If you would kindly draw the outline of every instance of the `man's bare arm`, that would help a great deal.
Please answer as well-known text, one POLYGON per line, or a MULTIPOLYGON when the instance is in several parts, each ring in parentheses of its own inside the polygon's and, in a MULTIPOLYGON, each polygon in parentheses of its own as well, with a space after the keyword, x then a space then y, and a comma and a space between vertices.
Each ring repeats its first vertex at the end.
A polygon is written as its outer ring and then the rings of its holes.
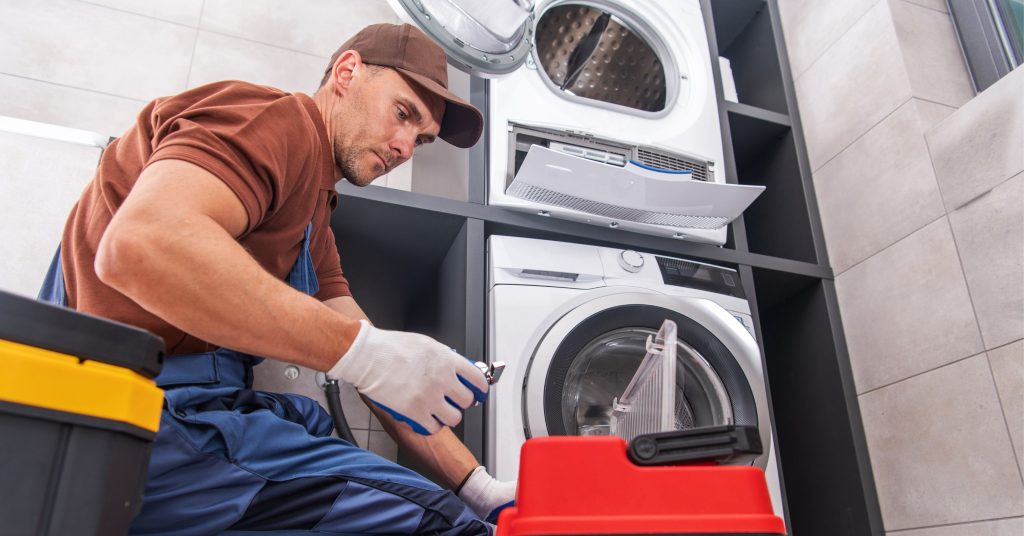
POLYGON ((182 161, 164 160, 148 166, 104 233, 97 252, 96 271, 101 281, 135 301, 146 310, 200 339, 236 350, 296 363, 321 371, 329 370, 349 347, 361 328, 357 320, 335 311, 315 299, 293 289, 263 269, 235 240, 249 224, 242 201, 219 179, 199 166, 182 161))

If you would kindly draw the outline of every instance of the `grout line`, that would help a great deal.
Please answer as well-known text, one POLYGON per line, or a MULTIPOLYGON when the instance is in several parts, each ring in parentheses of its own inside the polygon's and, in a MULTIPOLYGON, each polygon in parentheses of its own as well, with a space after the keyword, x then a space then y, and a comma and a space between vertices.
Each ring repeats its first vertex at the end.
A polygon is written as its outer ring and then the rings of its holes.
MULTIPOLYGON (((1002 399, 992 370, 990 358, 986 350, 985 360, 996 396, 1000 412, 1002 417, 1014 460, 1018 470, 1018 476, 1024 485, 1024 471, 1021 466, 1021 461, 1018 457, 1016 448, 1013 443, 1013 436, 1002 399)), ((978 313, 970 283, 967 278, 967 272, 960 249, 957 235, 950 220, 949 227, 967 293, 975 320, 978 336, 984 349, 987 345, 981 327, 978 313)), ((949 212, 946 219, 949 220, 949 212)), ((993 190, 989 189, 986 194, 993 190)))
POLYGON ((912 0, 903 0, 905 3, 910 4, 915 6, 933 11, 939 13, 949 16, 952 15, 947 11, 943 11, 930 6, 918 3, 912 0))
POLYGON ((872 393, 918 377, 941 369, 982 355, 987 353, 983 350, 977 353, 955 359, 946 363, 915 373, 911 375, 871 389, 857 394, 857 398, 872 393))
MULTIPOLYGON (((875 0, 875 2, 869 7, 851 24, 846 29, 846 30, 824 49, 799 73, 794 73, 793 80, 795 85, 796 79, 801 77, 815 65, 838 43, 879 3, 888 0, 875 0)), ((789 48, 787 45, 787 51, 789 48)))
MULTIPOLYGON (((812 176, 845 152, 882 123, 905 106, 911 103, 915 98, 911 91, 911 95, 904 101, 898 105, 891 111, 868 128, 827 160, 811 171, 812 176)), ((922 136, 925 134, 922 131, 922 136)))
POLYGON ((891 530, 887 530, 885 534, 894 534, 909 531, 914 531, 924 529, 950 527, 966 526, 968 525, 985 523, 997 521, 1024 519, 1024 516, 1007 516, 1003 517, 1000 517, 959 522, 944 524, 928 525, 917 527, 891 530))
POLYGON ((1018 456, 1016 447, 1014 444, 1013 435, 1003 400, 1003 396, 1000 393, 991 364, 991 358, 986 351, 986 361, 992 382, 1003 419, 1010 445, 1012 453, 1018 469, 1018 474, 1023 485, 1024 483, 1024 467, 1022 467, 1022 461, 1018 456))
POLYGON ((222 36, 240 40, 268 47, 309 56, 327 61, 330 56, 324 56, 306 51, 299 50, 268 43, 245 37, 218 31, 206 29, 200 29, 204 31, 222 36))
POLYGON ((128 100, 144 104, 148 102, 147 100, 107 92, 98 90, 65 84, 48 80, 44 80, 8 72, 4 71, 0 71, 0 75, 3 75, 30 81, 71 89, 112 97, 128 100))
POLYGON ((944 212, 942 215, 938 216, 934 219, 927 222, 918 228, 897 239, 893 242, 887 245, 873 254, 851 265, 842 271, 834 274, 834 279, 838 278, 841 274, 845 274, 854 268, 872 259, 876 256, 893 247, 905 240, 914 234, 931 225, 948 215, 944 212))
POLYGON ((204 9, 205 11, 205 0, 201 1, 199 18, 197 22, 196 32, 190 57, 189 67, 187 71, 185 82, 183 86, 184 89, 188 89, 190 85, 192 71, 193 69, 196 50, 201 30, 199 28, 201 25, 204 9))
POLYGON ((223 32, 201 28, 202 17, 205 7, 205 0, 203 0, 199 21, 196 26, 192 26, 178 22, 159 18, 122 9, 94 3, 88 0, 77 0, 79 2, 101 8, 107 9, 175 25, 187 28, 200 30, 257 44, 327 60, 331 56, 324 56, 306 51, 290 48, 245 37, 223 32))
POLYGON ((172 20, 160 18, 150 15, 140 13, 102 4, 100 4, 87 0, 77 0, 80 2, 93 6, 123 13, 137 16, 149 19, 168 23, 187 28, 197 28, 197 26, 191 26, 187 24, 172 20))

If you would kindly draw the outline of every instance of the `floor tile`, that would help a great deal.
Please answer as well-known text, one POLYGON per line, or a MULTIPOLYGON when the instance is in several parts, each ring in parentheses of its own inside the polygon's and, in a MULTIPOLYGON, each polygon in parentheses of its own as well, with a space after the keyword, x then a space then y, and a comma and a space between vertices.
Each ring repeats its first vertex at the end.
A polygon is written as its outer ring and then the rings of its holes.
POLYGON ((982 343, 948 222, 944 217, 836 277, 836 287, 856 388, 861 393, 981 352, 982 343))
POLYGON ((1024 337, 1024 172, 953 212, 949 216, 986 349, 994 348, 1024 337))
POLYGON ((894 530, 1024 515, 1024 484, 1018 471, 985 354, 970 358, 860 396, 860 407, 885 529, 894 530))

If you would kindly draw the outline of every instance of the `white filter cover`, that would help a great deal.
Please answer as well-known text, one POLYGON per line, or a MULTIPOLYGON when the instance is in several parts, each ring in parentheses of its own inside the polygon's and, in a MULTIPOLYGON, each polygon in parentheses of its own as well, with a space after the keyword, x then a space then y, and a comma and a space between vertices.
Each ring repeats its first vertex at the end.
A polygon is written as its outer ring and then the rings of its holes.
POLYGON ((688 174, 662 173, 641 168, 632 164, 622 167, 596 162, 534 145, 530 149, 507 192, 511 196, 543 204, 635 222, 684 228, 714 229, 723 227, 740 215, 766 188, 761 186, 712 183, 690 180, 688 174))

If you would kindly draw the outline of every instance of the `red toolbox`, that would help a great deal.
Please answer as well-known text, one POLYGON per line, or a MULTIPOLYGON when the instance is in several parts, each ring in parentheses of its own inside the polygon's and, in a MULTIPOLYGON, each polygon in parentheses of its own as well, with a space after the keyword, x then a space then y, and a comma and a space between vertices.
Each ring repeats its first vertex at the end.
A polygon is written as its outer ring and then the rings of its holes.
POLYGON ((630 454, 625 440, 614 436, 596 437, 559 436, 530 439, 522 447, 516 505, 501 512, 497 526, 497 536, 530 535, 595 534, 639 535, 643 534, 756 535, 782 535, 786 533, 783 520, 774 515, 763 471, 756 467, 716 465, 705 462, 700 465, 648 465, 636 456, 637 439, 630 454))

